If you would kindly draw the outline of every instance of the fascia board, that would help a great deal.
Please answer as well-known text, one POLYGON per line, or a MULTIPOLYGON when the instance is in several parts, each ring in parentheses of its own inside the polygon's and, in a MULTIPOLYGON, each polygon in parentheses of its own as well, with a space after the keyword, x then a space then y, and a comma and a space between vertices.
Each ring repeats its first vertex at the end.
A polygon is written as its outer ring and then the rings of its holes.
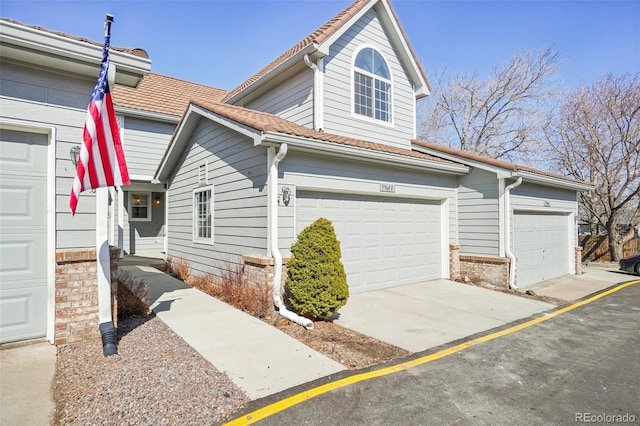
POLYGON ((263 76, 227 100, 225 103, 235 104, 247 97, 257 90, 266 85, 276 78, 282 73, 289 69, 291 65, 303 60, 304 56, 308 54, 311 55, 317 51, 317 44, 312 43, 296 53, 283 62, 279 64, 273 69, 263 76))
POLYGON ((177 124, 180 120, 180 117, 173 115, 160 113, 132 108, 115 106, 115 113, 123 115, 126 117, 132 117, 143 118, 152 120, 157 121, 168 122, 177 124))
POLYGON ((496 174, 498 178, 508 178, 513 176, 513 171, 489 165, 478 161, 470 160, 450 154, 444 153, 440 151, 416 145, 412 145, 412 149, 416 151, 451 161, 465 164, 469 166, 491 172, 496 174))
POLYGON ((591 184, 576 182, 572 182, 550 176, 541 175, 524 171, 519 171, 513 175, 516 177, 522 177, 525 182, 530 182, 542 184, 547 186, 551 186, 580 191, 591 191, 595 189, 595 185, 591 184))
POLYGON ((292 149, 314 153, 322 152, 323 154, 347 159, 360 158, 369 161, 387 165, 391 163, 406 168, 417 169, 422 171, 429 170, 448 174, 459 175, 463 175, 469 173, 469 167, 462 165, 450 165, 424 159, 414 158, 386 152, 380 152, 367 149, 342 145, 334 143, 305 138, 274 132, 265 132, 262 136, 262 143, 265 145, 286 143, 292 149))
POLYGON ((187 145, 193 132, 197 126, 201 118, 206 118, 242 134, 252 139, 255 145, 259 144, 261 140, 259 131, 216 114, 206 109, 194 104, 190 104, 184 116, 174 134, 153 178, 159 180, 164 180, 168 178, 187 145))
MULTIPOLYGON (((102 47, 73 39, 4 21, 0 21, 0 56, 25 62, 38 64, 57 69, 67 70, 94 78, 97 77, 97 70, 102 58, 102 47)), ((111 62, 117 67, 116 83, 135 87, 140 79, 151 71, 151 60, 111 49, 110 54, 111 62)))
POLYGON ((401 61, 405 64, 410 64, 406 68, 415 87, 414 91, 417 98, 421 98, 430 95, 430 86, 420 71, 420 67, 416 62, 414 57, 401 30, 387 1, 381 0, 376 5, 376 10, 379 12, 378 15, 388 29, 390 27, 394 29, 388 33, 392 41, 396 46, 400 46, 399 52, 401 61), (380 8, 385 12, 380 14, 380 8))

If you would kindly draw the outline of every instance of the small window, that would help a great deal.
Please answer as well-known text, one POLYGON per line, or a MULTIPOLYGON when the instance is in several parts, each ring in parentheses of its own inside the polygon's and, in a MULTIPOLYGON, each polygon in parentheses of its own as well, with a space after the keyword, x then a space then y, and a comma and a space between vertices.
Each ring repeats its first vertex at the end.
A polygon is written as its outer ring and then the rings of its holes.
POLYGON ((354 113, 366 117, 385 122, 391 122, 391 76, 386 62, 380 53, 371 48, 364 48, 357 54, 354 65, 353 98, 354 113))
POLYGON ((213 243, 213 186, 207 186, 209 187, 200 188, 193 191, 193 240, 196 242, 213 243))
POLYGON ((147 192, 129 192, 129 221, 151 221, 151 194, 147 192))

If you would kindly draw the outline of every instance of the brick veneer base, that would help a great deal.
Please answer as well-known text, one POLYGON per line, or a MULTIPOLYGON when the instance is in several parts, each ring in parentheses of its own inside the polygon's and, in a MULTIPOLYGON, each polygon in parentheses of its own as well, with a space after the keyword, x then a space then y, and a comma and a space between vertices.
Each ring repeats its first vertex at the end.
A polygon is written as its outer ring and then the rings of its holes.
POLYGON ((476 284, 487 284, 503 288, 509 288, 509 269, 510 259, 501 257, 469 255, 465 255, 459 254, 459 280, 466 281, 476 284))
MULTIPOLYGON (((245 255, 242 256, 243 262, 243 276, 246 283, 257 285, 268 285, 272 283, 274 274, 274 262, 273 258, 265 256, 245 255)), ((283 265, 281 281, 282 286, 284 286, 287 271, 286 267, 287 257, 283 261, 283 265)))
MULTIPOLYGON (((63 345, 92 340, 101 339, 98 324, 97 262, 95 249, 88 248, 86 249, 69 249, 56 251, 55 313, 55 321, 54 344, 63 345)), ((117 284, 116 273, 120 250, 114 247, 110 247, 112 316, 114 324, 117 328, 117 284)))

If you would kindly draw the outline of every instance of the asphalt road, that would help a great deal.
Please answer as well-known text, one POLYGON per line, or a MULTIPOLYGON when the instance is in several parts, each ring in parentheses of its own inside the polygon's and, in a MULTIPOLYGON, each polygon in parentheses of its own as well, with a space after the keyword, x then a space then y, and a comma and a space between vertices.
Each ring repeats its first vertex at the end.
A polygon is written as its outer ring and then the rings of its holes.
MULTIPOLYGON (((273 396, 270 400, 256 401, 270 410, 269 415, 255 424, 264 425, 534 425, 573 424, 581 421, 593 424, 640 424, 640 284, 635 284, 531 326, 466 348, 441 358, 379 377, 370 378, 323 393, 310 399, 298 393, 309 389, 297 389, 298 394, 273 396), (302 402, 285 409, 277 405, 287 398, 302 402)), ((415 356, 418 360, 435 353, 431 351, 415 356)), ((249 411, 259 408, 251 405, 249 411)), ((329 382, 325 387, 333 388, 329 382)))

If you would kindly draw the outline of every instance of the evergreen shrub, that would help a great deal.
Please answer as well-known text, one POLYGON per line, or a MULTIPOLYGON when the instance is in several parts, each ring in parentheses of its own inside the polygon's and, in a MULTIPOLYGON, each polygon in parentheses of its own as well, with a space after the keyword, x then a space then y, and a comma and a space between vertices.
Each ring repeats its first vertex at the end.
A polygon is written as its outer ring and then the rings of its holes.
POLYGON ((285 284, 290 305, 297 313, 313 320, 325 320, 332 316, 338 309, 346 304, 349 294, 345 271, 341 259, 341 249, 331 221, 324 218, 320 218, 301 231, 291 248, 292 257, 287 263, 287 276, 285 284))

